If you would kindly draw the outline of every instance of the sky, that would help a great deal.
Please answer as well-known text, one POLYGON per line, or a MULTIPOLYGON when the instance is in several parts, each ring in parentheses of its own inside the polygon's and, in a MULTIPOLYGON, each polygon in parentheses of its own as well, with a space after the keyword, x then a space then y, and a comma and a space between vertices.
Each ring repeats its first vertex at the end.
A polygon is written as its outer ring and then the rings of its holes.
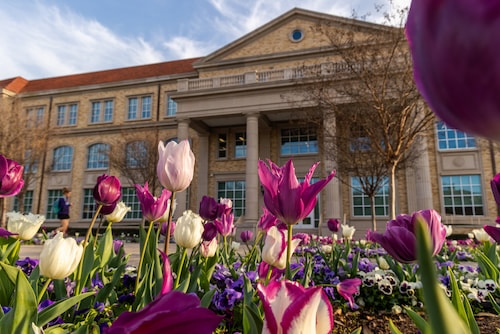
POLYGON ((29 80, 168 61, 207 55, 263 25, 295 7, 346 17, 355 17, 378 23, 384 22, 383 12, 395 13, 398 9, 408 7, 411 0, 237 0, 15 0, 0 0, 0 80, 20 76, 29 80))

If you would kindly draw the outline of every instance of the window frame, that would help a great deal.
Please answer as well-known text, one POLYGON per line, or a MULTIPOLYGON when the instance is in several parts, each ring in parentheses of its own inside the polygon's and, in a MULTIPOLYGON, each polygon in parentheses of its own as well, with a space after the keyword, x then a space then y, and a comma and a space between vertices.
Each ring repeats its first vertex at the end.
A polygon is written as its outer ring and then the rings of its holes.
POLYGON ((91 108, 90 115, 89 124, 97 124, 110 123, 113 121, 114 107, 114 99, 103 99, 91 101, 91 108), (99 108, 95 108, 96 105, 99 108), (111 108, 108 107, 111 106, 111 108))
POLYGON ((127 143, 125 147, 125 163, 127 168, 139 168, 144 167, 144 163, 148 156, 148 149, 146 141, 142 140, 138 140, 127 143), (135 157, 130 155, 132 148, 136 149, 141 150, 139 160, 135 157), (132 145, 136 145, 134 148, 132 145))
POLYGON ((88 146, 87 153, 87 170, 109 169, 109 156, 110 148, 109 144, 103 143, 95 143, 88 146), (99 150, 100 146, 104 151, 98 152, 100 151, 94 152, 94 150, 99 150), (101 157, 106 157, 102 160, 101 157))
POLYGON ((57 147, 53 149, 52 171, 70 171, 72 168, 73 153, 74 151, 72 146, 67 145, 63 145, 57 147), (63 151, 63 153, 62 152, 60 156, 56 153, 59 151, 63 151), (63 168, 68 165, 69 163, 69 168, 63 168), (61 160, 63 162, 55 161, 57 160, 61 160), (68 150, 68 152, 64 152, 66 150, 68 150), (65 157, 70 157, 68 158, 65 157))
POLYGON ((122 200, 124 204, 132 209, 125 215, 124 220, 135 220, 142 219, 142 211, 140 205, 139 199, 137 198, 136 191, 135 187, 122 187, 121 191, 122 193, 122 200))
POLYGON ((247 157, 247 140, 246 131, 236 131, 234 134, 234 158, 237 159, 243 159, 247 157))
POLYGON ((319 154, 318 139, 318 133, 317 129, 311 126, 305 127, 289 127, 280 129, 280 156, 290 156, 319 154), (286 150, 285 151, 286 144, 290 144, 286 150), (308 140, 301 140, 304 136, 308 140), (302 150, 305 146, 306 150, 302 150), (288 134, 283 133, 288 131, 288 134), (298 140, 294 140, 295 137, 298 140), (295 133, 291 133, 294 131, 295 133))
MULTIPOLYGON (((358 176, 350 176, 350 201, 351 213, 352 217, 363 218, 371 218, 371 210, 370 199, 364 192, 361 186, 361 181, 359 181, 360 177, 358 176), (356 209, 361 209, 362 213, 356 213, 356 209), (360 199, 360 204, 356 204, 356 199, 360 199), (358 190, 360 194, 359 195, 355 194, 355 190, 358 190), (357 180, 356 184, 353 182, 357 180)), ((377 193, 374 198, 375 204, 375 217, 389 217, 389 177, 384 177, 383 183, 381 187, 377 193), (385 214, 377 214, 377 208, 381 208, 385 214), (377 204, 377 199, 382 202, 382 204, 377 204)))
POLYGON ((228 134, 225 132, 221 132, 217 134, 217 154, 216 156, 217 160, 227 160, 228 158, 228 134), (222 152, 224 152, 223 156, 221 156, 222 152))
POLYGON ((62 103, 57 105, 56 122, 56 126, 60 127, 67 126, 76 126, 78 118, 78 102, 71 102, 69 103, 62 103))
POLYGON ((167 95, 166 100, 166 116, 168 117, 172 117, 176 115, 177 111, 177 102, 170 97, 172 96, 167 95))
POLYGON ((55 201, 59 198, 63 196, 63 192, 62 189, 48 189, 47 192, 47 198, 46 215, 46 219, 50 220, 51 219, 57 219, 57 214, 53 213, 52 206, 55 201))
POLYGON ((477 149, 477 142, 475 137, 459 130, 451 128, 441 121, 437 121, 435 124, 436 146, 439 151, 446 151, 469 150, 473 150, 477 149), (463 140, 464 146, 459 145, 463 140))
POLYGON ((127 121, 148 120, 152 120, 153 102, 153 94, 144 94, 142 95, 128 96, 127 112, 126 119, 127 121), (143 103, 148 99, 150 101, 147 103, 143 103), (135 100, 135 103, 130 103, 135 100), (149 107, 145 109, 145 106, 149 107))
MULTIPOLYGON (((25 213, 32 212, 33 208, 34 191, 32 190, 26 190, 25 194, 24 192, 23 205, 24 209, 23 213, 25 213)), ((12 210, 15 211, 19 212, 19 195, 15 195, 14 198, 12 210)))
POLYGON ((440 176, 441 196, 443 212, 447 215, 454 216, 468 217, 485 216, 486 208, 484 192, 481 175, 472 173, 473 174, 465 174, 443 175, 440 176), (470 205, 471 214, 466 214, 470 205), (446 194, 446 188, 450 188, 450 193, 446 194), (469 190, 469 196, 465 196, 466 190, 469 190), (468 183, 462 182, 468 177, 468 183), (450 180, 445 184, 445 178, 450 180), (463 213, 457 213, 459 208, 463 213), (477 178, 475 183, 472 178, 477 178), (455 184, 454 181, 460 181, 455 184), (470 200, 470 204, 466 203, 470 200), (476 211, 480 211, 480 213, 476 213, 476 211), (474 189, 478 189, 475 192, 474 189))
POLYGON ((232 200, 233 206, 233 211, 235 219, 241 216, 245 215, 246 199, 246 181, 243 179, 230 179, 226 180, 225 179, 221 180, 216 180, 216 190, 217 198, 228 198, 232 200), (241 198, 236 198, 236 192, 241 192, 242 196, 241 198), (228 184, 233 184, 233 189, 227 187, 228 184), (224 189, 220 189, 222 184, 224 184, 224 189), (232 193, 235 196, 231 196, 232 193))

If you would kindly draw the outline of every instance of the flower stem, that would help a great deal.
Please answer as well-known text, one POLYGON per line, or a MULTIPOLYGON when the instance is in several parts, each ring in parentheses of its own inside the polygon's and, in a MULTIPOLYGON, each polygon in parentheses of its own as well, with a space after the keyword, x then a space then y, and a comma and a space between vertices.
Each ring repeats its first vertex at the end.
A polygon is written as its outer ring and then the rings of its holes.
POLYGON ((171 232, 171 224, 173 215, 175 198, 176 192, 172 192, 170 199, 169 213, 167 223, 166 240, 165 238, 164 252, 167 256, 168 254, 168 247, 170 242, 171 232))
POLYGON ((52 280, 51 278, 48 278, 44 284, 40 292, 37 300, 37 304, 41 304, 40 303, 44 294, 52 280))
POLYGON ((293 225, 288 225, 288 230, 287 249, 286 268, 286 278, 290 280, 291 278, 290 261, 291 255, 292 235, 292 231, 293 225))
POLYGON ((102 224, 103 220, 104 217, 102 215, 100 221, 96 230, 96 237, 94 238, 93 247, 94 249, 96 246, 96 245, 99 233, 100 228, 102 224))
POLYGON ((183 247, 183 251, 181 260, 179 263, 178 272, 177 270, 177 275, 174 287, 175 290, 179 285, 181 276, 184 263, 187 253, 187 249, 183 247))
POLYGON ((137 273, 134 292, 134 295, 137 296, 140 281, 141 275, 141 271, 143 264, 147 247, 152 229, 155 223, 151 222, 150 222, 144 243, 142 246, 141 252, 140 259, 137 269, 137 273))

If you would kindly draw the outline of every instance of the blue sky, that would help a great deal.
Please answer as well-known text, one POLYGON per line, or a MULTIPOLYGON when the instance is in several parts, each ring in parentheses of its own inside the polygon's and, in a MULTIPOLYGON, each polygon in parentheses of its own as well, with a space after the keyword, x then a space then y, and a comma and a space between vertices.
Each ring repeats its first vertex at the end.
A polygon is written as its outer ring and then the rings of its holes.
POLYGON ((352 17, 353 10, 358 16, 366 15, 367 20, 379 23, 383 21, 382 14, 376 11, 376 6, 383 6, 383 11, 390 11, 409 6, 410 0, 394 0, 391 5, 389 0, 187 0, 180 1, 167 0, 19 0, 2 2, 0 9, 0 80, 17 76, 34 79, 152 63, 207 55, 295 7, 347 17, 352 17))

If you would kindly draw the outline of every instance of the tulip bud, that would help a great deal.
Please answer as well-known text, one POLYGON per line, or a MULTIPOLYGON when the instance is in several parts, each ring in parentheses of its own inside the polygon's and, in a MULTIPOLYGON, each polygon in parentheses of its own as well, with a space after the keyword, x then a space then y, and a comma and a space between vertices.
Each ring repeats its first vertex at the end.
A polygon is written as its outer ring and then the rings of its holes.
POLYGON ((353 237, 356 230, 353 226, 350 226, 346 224, 342 224, 342 234, 343 238, 347 240, 351 240, 353 237))
POLYGON ((217 217, 218 209, 219 205, 217 202, 217 200, 211 197, 207 196, 203 196, 201 201, 200 204, 199 210, 199 214, 204 220, 208 221, 212 221, 216 219, 217 217))
POLYGON ((214 238, 212 240, 208 241, 205 240, 201 242, 200 252, 203 257, 207 258, 215 256, 217 250, 218 244, 217 240, 218 239, 214 238))
POLYGON ((339 219, 334 219, 332 218, 327 221, 327 226, 330 231, 334 233, 336 233, 338 232, 340 227, 340 223, 339 219))
POLYGON ((184 215, 177 219, 176 227, 174 233, 175 243, 181 247, 189 249, 193 248, 200 243, 202 236, 204 230, 201 217, 190 210, 186 210, 183 214, 184 215))
POLYGON ((72 238, 64 238, 62 233, 58 232, 54 238, 46 241, 40 254, 39 262, 40 274, 51 279, 62 279, 72 274, 80 262, 83 252, 83 245, 77 245, 76 240, 72 238))
POLYGON ((206 241, 210 241, 216 237, 218 232, 217 229, 217 228, 214 223, 208 223, 204 224, 204 230, 202 236, 203 240, 206 241))
POLYGON ((105 174, 98 177, 97 182, 93 190, 93 196, 97 203, 104 206, 109 206, 114 204, 120 199, 121 195, 121 184, 118 178, 114 176, 109 176, 105 174))
POLYGON ((131 212, 131 207, 128 207, 123 201, 119 201, 116 205, 111 214, 105 215, 106 220, 109 222, 114 223, 121 222, 125 216, 130 210, 131 212))
MULTIPOLYGON (((287 236, 283 230, 279 230, 277 227, 273 226, 268 231, 265 240, 264 246, 262 252, 262 260, 271 265, 279 269, 286 269, 287 241, 287 236)), ((291 243, 291 247, 290 254, 293 254, 294 250, 300 244, 300 239, 293 239, 291 243)))
POLYGON ((171 192, 165 189, 162 190, 161 196, 157 198, 153 196, 148 187, 147 181, 143 187, 138 184, 135 185, 136 190, 136 194, 139 200, 141 207, 142 213, 145 219, 151 222, 155 222, 162 218, 167 210, 168 206, 168 200, 171 195, 171 192))
POLYGON ((220 235, 225 236, 231 235, 234 229, 234 216, 233 212, 228 214, 224 213, 221 217, 220 219, 215 219, 214 223, 220 235))
POLYGON ((253 232, 249 230, 245 230, 240 233, 240 238, 242 242, 247 243, 253 238, 253 232))
POLYGON ((166 146, 161 140, 158 146, 159 158, 157 166, 157 175, 159 180, 163 187, 173 192, 177 192, 185 190, 190 184, 193 178, 195 159, 194 155, 187 140, 183 140, 178 144, 174 141, 168 142, 166 146))
POLYGON ((35 235, 45 220, 45 217, 42 215, 37 215, 30 213, 26 215, 16 212, 7 212, 8 222, 7 229, 11 232, 19 235, 19 238, 23 240, 31 240, 35 235))
POLYGON ((5 158, 3 155, 0 155, 0 198, 8 197, 17 195, 21 190, 24 185, 24 180, 22 179, 24 167, 20 165, 16 162, 10 159, 5 158))

